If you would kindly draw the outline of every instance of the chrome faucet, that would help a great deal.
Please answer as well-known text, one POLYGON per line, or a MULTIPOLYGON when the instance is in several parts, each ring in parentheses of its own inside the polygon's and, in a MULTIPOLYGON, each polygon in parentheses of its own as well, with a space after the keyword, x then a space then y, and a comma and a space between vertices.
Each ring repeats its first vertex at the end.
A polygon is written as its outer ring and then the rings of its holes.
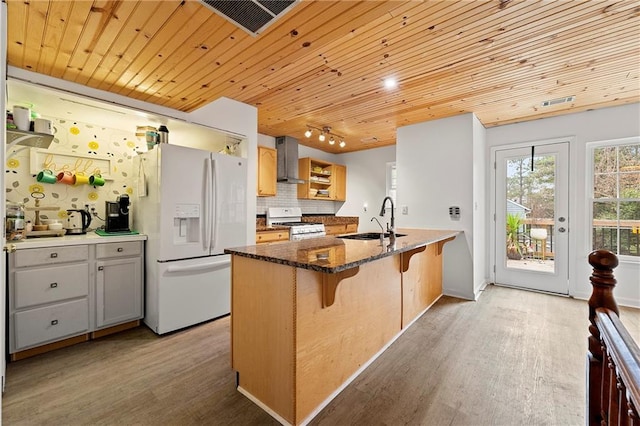
POLYGON ((384 243, 384 228, 378 219, 375 216, 371 218, 371 222, 373 222, 375 220, 377 222, 381 229, 380 238, 380 242, 382 246, 384 243))
POLYGON ((387 230, 389 233, 390 244, 394 244, 396 236, 395 230, 394 207, 393 199, 389 196, 386 196, 383 201, 382 206, 380 212, 380 216, 383 217, 385 213, 385 207, 387 200, 391 203, 391 223, 390 228, 387 222, 387 230))

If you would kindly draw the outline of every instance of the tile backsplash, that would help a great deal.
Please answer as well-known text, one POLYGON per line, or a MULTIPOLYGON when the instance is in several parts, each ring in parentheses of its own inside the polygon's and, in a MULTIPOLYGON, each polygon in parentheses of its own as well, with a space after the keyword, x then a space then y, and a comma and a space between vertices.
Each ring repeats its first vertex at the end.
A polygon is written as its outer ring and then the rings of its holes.
MULTIPOLYGON (((146 142, 138 140, 135 133, 66 119, 43 117, 53 121, 54 139, 47 151, 57 155, 71 154, 67 161, 50 161, 47 154, 32 157, 31 148, 24 146, 14 146, 7 151, 5 167, 5 188, 7 201, 22 203, 27 207, 34 207, 33 193, 41 192, 45 195, 39 205, 60 207, 59 211, 42 211, 40 217, 44 219, 66 219, 66 209, 83 208, 86 203, 94 203, 99 216, 104 218, 105 201, 115 201, 119 194, 127 194, 133 197, 134 191, 133 184, 132 157, 142 144, 146 148, 146 142), (53 184, 38 182, 36 178, 38 171, 49 168, 55 175, 63 170, 76 171, 85 171, 85 176, 96 172, 95 164, 103 164, 104 157, 110 160, 111 170, 101 172, 110 175, 103 186, 93 186, 86 184, 78 186, 68 185, 57 182, 53 184), (30 161, 37 161, 38 164, 31 165, 30 161)), ((35 215, 33 211, 26 211, 26 219, 33 222, 35 215)), ((102 225, 101 221, 94 219, 93 228, 102 225)))
POLYGON ((277 195, 274 197, 257 197, 256 210, 257 215, 266 214, 267 208, 274 207, 300 207, 303 214, 335 214, 344 202, 319 200, 306 200, 297 198, 297 184, 277 183, 277 195))

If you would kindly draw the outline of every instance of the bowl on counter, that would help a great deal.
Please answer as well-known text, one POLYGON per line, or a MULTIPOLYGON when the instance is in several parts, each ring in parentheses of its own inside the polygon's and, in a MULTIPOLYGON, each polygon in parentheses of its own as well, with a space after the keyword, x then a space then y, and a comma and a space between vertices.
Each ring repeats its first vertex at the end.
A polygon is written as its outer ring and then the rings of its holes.
POLYGON ((61 230, 63 227, 62 223, 58 222, 54 222, 56 223, 52 223, 48 224, 48 229, 51 230, 61 230))
POLYGON ((33 231, 44 231, 48 230, 49 226, 49 225, 44 224, 41 224, 37 225, 33 225, 33 231))

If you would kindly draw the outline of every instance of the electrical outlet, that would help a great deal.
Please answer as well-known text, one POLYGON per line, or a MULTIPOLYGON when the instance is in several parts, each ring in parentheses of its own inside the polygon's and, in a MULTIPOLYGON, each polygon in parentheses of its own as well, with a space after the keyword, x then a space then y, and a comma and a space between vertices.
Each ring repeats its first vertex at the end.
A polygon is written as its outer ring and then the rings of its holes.
POLYGON ((86 210, 91 211, 95 211, 96 207, 96 204, 94 203, 86 203, 85 206, 86 210))
POLYGON ((402 214, 404 215, 408 215, 408 207, 407 205, 403 205, 402 208, 402 214))

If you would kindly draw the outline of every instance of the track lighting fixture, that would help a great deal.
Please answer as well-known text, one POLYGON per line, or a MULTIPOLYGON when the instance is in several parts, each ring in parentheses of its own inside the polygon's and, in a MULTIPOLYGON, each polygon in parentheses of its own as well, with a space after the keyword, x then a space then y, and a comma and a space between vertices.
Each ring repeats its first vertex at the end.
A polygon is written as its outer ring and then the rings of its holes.
POLYGON ((345 142, 343 137, 332 132, 332 128, 329 126, 318 127, 307 125, 307 129, 304 134, 308 139, 313 133, 315 129, 319 132, 318 141, 323 142, 329 138, 328 143, 331 145, 335 145, 337 140, 340 140, 339 145, 342 149, 346 146, 346 142, 345 142))

